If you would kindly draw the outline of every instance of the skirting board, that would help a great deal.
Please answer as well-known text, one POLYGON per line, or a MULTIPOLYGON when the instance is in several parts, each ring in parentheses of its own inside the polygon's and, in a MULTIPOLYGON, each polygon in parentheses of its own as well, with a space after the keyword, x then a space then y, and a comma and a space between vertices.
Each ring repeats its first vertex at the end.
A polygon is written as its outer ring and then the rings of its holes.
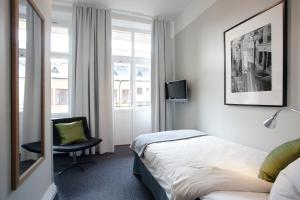
POLYGON ((43 194, 42 200, 53 200, 55 197, 57 192, 57 188, 55 184, 53 182, 48 188, 44 195, 43 194))

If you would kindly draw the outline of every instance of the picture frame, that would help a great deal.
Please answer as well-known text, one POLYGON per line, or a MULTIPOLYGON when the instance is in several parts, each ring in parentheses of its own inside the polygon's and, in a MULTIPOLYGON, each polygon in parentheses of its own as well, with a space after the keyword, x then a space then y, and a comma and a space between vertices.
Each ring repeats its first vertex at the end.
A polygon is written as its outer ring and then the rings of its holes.
POLYGON ((261 106, 282 107, 287 105, 287 4, 286 0, 283 0, 232 27, 224 32, 224 105, 230 105, 261 106))

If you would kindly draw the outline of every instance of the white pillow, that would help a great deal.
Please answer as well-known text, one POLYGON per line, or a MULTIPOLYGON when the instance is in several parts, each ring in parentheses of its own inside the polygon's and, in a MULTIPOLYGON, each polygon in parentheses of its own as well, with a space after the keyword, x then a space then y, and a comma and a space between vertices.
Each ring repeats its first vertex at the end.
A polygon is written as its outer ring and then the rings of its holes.
POLYGON ((286 167, 285 169, 280 172, 273 185, 270 193, 270 197, 269 200, 300 200, 300 158, 299 158, 293 162, 286 167))

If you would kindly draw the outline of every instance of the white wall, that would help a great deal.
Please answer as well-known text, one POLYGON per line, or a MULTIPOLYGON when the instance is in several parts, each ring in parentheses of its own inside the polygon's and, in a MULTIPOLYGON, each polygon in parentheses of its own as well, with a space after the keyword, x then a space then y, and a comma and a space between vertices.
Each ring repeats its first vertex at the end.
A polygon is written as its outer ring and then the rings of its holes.
POLYGON ((214 3, 215 3, 216 0, 191 0, 189 3, 183 10, 175 19, 175 32, 176 34, 180 32, 182 30, 196 18, 200 15, 214 3))
POLYGON ((40 9, 44 15, 46 20, 46 42, 45 46, 47 54, 45 60, 47 61, 45 66, 46 72, 46 104, 45 102, 46 110, 46 133, 46 159, 20 187, 14 192, 11 191, 11 183, 10 179, 11 169, 11 116, 11 109, 10 111, 11 103, 11 88, 10 83, 11 79, 10 50, 10 4, 11 0, 1 0, 0 3, 0 75, 0 120, 0 128, 1 126, 0 139, 0 200, 40 200, 52 182, 52 164, 51 143, 52 139, 50 128, 50 82, 49 59, 48 53, 49 51, 49 43, 50 35, 49 35, 51 7, 51 0, 34 0, 34 1, 40 9))
MULTIPOLYGON (((262 126, 262 122, 276 111, 277 108, 236 106, 230 106, 224 105, 224 66, 223 33, 224 31, 240 22, 274 4, 278 0, 217 0, 213 5, 184 29, 175 36, 176 79, 187 79, 189 83, 191 92, 191 101, 185 104, 177 104, 176 109, 176 128, 193 128, 197 129, 250 146, 259 148, 265 150, 270 150, 279 144, 288 140, 300 137, 300 118, 294 113, 288 112, 284 112, 280 115, 277 128, 274 130, 267 129, 262 126)), ((294 108, 300 109, 300 72, 299 68, 300 64, 300 0, 290 0, 288 12, 288 34, 289 38, 288 45, 288 105, 294 108)))

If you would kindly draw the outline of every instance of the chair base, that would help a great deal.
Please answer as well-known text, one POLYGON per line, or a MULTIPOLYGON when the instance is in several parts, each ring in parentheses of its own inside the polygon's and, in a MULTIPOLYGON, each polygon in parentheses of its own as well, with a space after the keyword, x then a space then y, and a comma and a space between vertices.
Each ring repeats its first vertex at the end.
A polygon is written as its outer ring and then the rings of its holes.
POLYGON ((84 168, 82 167, 78 164, 72 164, 71 166, 67 167, 60 171, 56 174, 57 176, 62 174, 68 170, 74 168, 78 168, 83 172, 84 172, 84 168))
POLYGON ((93 161, 82 162, 78 162, 77 160, 77 156, 76 152, 72 152, 73 161, 72 164, 65 164, 69 166, 59 171, 55 176, 58 176, 71 169, 76 168, 80 169, 83 173, 84 172, 84 168, 80 165, 83 164, 93 163, 91 162, 93 161))

